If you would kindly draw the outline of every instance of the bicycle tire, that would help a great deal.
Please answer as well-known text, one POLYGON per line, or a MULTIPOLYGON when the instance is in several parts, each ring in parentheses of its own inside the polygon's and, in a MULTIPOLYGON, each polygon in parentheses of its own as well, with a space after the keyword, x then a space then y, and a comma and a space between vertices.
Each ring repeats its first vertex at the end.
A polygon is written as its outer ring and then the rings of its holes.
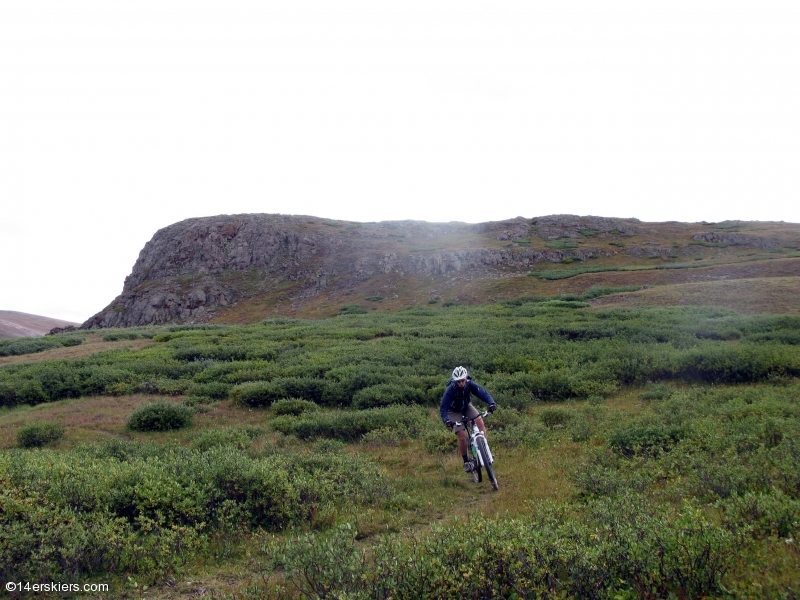
POLYGON ((488 448, 485 440, 479 438, 476 442, 478 451, 481 455, 481 460, 486 471, 488 477, 492 485, 493 489, 498 490, 499 488, 499 484, 492 465, 489 458, 488 448))
POLYGON ((482 473, 479 460, 477 455, 475 455, 474 448, 469 451, 471 456, 470 459, 474 466, 473 470, 471 472, 472 479, 474 483, 482 483, 482 473))

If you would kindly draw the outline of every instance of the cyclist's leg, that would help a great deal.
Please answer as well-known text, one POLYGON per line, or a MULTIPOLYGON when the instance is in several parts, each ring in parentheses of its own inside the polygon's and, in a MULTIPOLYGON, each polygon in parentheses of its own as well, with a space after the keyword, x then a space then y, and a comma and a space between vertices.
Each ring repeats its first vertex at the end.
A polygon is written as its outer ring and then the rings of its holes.
POLYGON ((462 429, 456 433, 458 440, 458 445, 459 455, 463 457, 467 455, 467 440, 466 431, 462 429))
POLYGON ((448 411, 448 418, 452 421, 462 423, 453 428, 453 431, 458 438, 459 454, 463 457, 467 455, 467 437, 464 424, 463 423, 463 418, 460 412, 454 411, 448 411))
POLYGON ((464 423, 463 424, 464 419, 460 412, 449 411, 448 416, 451 421, 460 422, 460 425, 455 426, 453 430, 457 437, 458 441, 458 451, 464 463, 464 470, 471 473, 473 469, 473 464, 470 460, 468 454, 468 449, 467 434, 464 423))

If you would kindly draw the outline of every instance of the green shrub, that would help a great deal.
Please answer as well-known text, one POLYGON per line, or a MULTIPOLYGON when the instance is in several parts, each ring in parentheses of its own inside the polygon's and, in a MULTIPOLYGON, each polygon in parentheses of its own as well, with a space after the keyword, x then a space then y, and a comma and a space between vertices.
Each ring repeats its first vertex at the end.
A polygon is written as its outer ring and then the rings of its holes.
POLYGON ((588 420, 583 417, 572 419, 568 427, 570 438, 573 442, 583 442, 589 440, 592 434, 592 428, 588 420))
POLYGON ((142 337, 140 333, 136 332, 124 332, 115 332, 107 334, 102 337, 103 341, 133 340, 138 339, 142 337))
POLYGON ((184 394, 188 392, 192 386, 191 382, 180 379, 176 380, 163 378, 157 379, 149 379, 143 382, 139 386, 139 391, 148 394, 163 394, 175 396, 184 394))
POLYGON ((668 398, 673 394, 674 390, 673 388, 665 384, 653 384, 652 382, 648 382, 646 389, 639 394, 639 397, 643 400, 662 400, 668 398))
POLYGON ((308 455, 275 449, 269 456, 256 457, 227 442, 243 439, 242 431, 226 430, 215 440, 210 433, 198 449, 119 441, 58 452, 46 449, 30 453, 0 453, 0 478, 6 510, 0 530, 0 577, 35 580, 131 574, 140 581, 162 580, 179 565, 227 535, 237 536, 261 528, 273 530, 311 522, 319 512, 391 501, 393 493, 384 475, 370 462, 348 453, 326 451, 308 455))
POLYGON ((551 429, 562 427, 568 423, 572 419, 574 415, 570 412, 566 410, 557 408, 547 408, 540 411, 539 416, 540 421, 547 427, 551 429))
POLYGON ((230 396, 233 401, 241 406, 260 407, 270 406, 275 401, 288 398, 298 398, 318 402, 322 399, 326 389, 326 381, 305 377, 289 377, 275 379, 269 382, 259 381, 247 382, 236 386, 230 391, 230 396))
POLYGON ((488 432, 487 437, 492 445, 498 445, 508 447, 513 447, 524 446, 530 448, 535 448, 540 446, 547 438, 547 431, 529 419, 522 419, 508 425, 502 429, 496 429, 491 425, 488 426, 488 432))
POLYGON ((770 493, 748 491, 741 495, 732 496, 717 503, 717 507, 723 510, 723 520, 730 529, 748 531, 756 538, 773 536, 783 538, 789 538, 800 533, 800 500, 788 496, 778 490, 774 490, 770 493))
POLYGON ((284 399, 273 402, 272 409, 275 415, 285 415, 298 416, 307 412, 315 412, 320 410, 320 407, 315 403, 307 400, 297 399, 284 399))
POLYGON ((34 405, 46 402, 51 399, 50 398, 39 381, 35 380, 24 381, 16 393, 16 402, 23 404, 34 405))
POLYGON ((339 309, 339 314, 343 315, 366 314, 368 312, 357 304, 349 305, 344 306, 339 309))
POLYGON ((213 448, 225 446, 230 446, 239 450, 244 450, 250 447, 253 441, 253 437, 246 429, 239 427, 229 428, 209 429, 201 432, 192 440, 191 447, 197 451, 204 452, 213 448))
POLYGON ((347 442, 356 442, 367 432, 386 427, 396 427, 408 432, 409 437, 415 437, 430 427, 430 421, 425 411, 417 407, 399 406, 361 410, 343 410, 330 413, 321 412, 315 413, 304 413, 298 417, 282 416, 274 419, 269 423, 273 429, 287 435, 294 435, 302 439, 309 439, 322 437, 341 440, 347 442))
POLYGON ((258 381, 244 383, 233 387, 230 393, 231 400, 240 406, 263 407, 271 405, 276 400, 285 397, 283 391, 279 386, 272 382, 262 382, 258 381))
POLYGON ((74 336, 49 336, 37 338, 25 338, 9 340, 0 340, 0 356, 12 356, 36 353, 59 347, 79 345, 83 342, 83 338, 74 336))
POLYGON ((428 431, 422 438, 424 448, 428 453, 435 454, 449 454, 457 451, 458 445, 457 437, 449 430, 442 428, 428 431))
POLYGON ((193 414, 192 409, 186 406, 172 403, 165 400, 160 400, 153 403, 147 404, 135 410, 128 419, 127 426, 130 430, 143 432, 175 430, 190 426, 192 422, 193 414))
POLYGON ((201 396, 191 395, 183 398, 182 403, 187 406, 193 408, 197 412, 207 412, 209 409, 208 405, 214 404, 216 402, 214 399, 207 396, 201 396))
POLYGON ((326 381, 309 377, 287 377, 273 380, 273 383, 280 389, 283 394, 282 398, 300 398, 316 402, 320 402, 323 397, 326 387, 326 381))
POLYGON ((398 445, 403 438, 403 430, 392 427, 383 427, 370 431, 364 434, 360 441, 370 447, 393 447, 398 445))
POLYGON ((359 390, 354 396, 352 404, 354 408, 362 409, 388 406, 394 404, 413 404, 425 402, 425 395, 421 390, 406 385, 398 384, 380 384, 359 390))
POLYGON ((57 441, 63 437, 65 430, 62 424, 51 422, 35 422, 26 425, 20 428, 17 433, 17 441, 19 446, 26 448, 40 447, 53 442, 57 441))
MULTIPOLYGON (((283 319, 252 326, 180 327, 163 335, 164 342, 137 350, 114 350, 72 360, 7 365, 0 369, 0 405, 11 406, 100 394, 124 395, 139 391, 162 395, 189 395, 200 398, 237 397, 243 406, 268 406, 277 399, 300 398, 328 406, 374 406, 389 403, 427 403, 439 400, 448 371, 456 364, 467 364, 479 381, 497 397, 502 406, 527 407, 536 402, 609 395, 623 385, 643 385, 648 381, 727 384, 765 381, 788 386, 800 372, 799 318, 795 317, 739 315, 726 310, 697 308, 625 309, 589 312, 574 308, 580 301, 617 288, 592 288, 584 293, 547 298, 519 298, 479 307, 463 307, 453 310, 419 307, 397 312, 317 321, 283 319), (262 382, 234 393, 232 386, 251 382, 262 382)), ((777 419, 774 434, 764 435, 770 445, 789 435, 777 419)))
POLYGON ((311 449, 314 454, 338 454, 344 452, 346 446, 344 442, 340 440, 322 438, 314 442, 311 449))
POLYGON ((735 565, 741 539, 708 520, 699 508, 687 503, 678 514, 654 510, 643 497, 631 496, 618 501, 599 500, 590 504, 576 520, 565 519, 564 508, 544 503, 534 518, 479 518, 465 530, 462 524, 434 528, 430 533, 411 537, 386 537, 365 553, 356 542, 357 530, 348 524, 321 534, 307 534, 283 540, 273 539, 262 547, 268 573, 279 570, 304 597, 375 598, 473 597, 478 598, 546 598, 555 596, 567 598, 634 598, 636 590, 658 590, 661 597, 713 598, 721 594, 723 577, 735 565))
POLYGON ((200 383, 195 383, 190 386, 187 391, 190 394, 198 396, 203 396, 215 399, 224 399, 228 397, 233 386, 227 383, 216 381, 210 381, 212 382, 200 383))
POLYGON ((641 453, 650 453, 662 451, 669 451, 684 435, 683 429, 676 426, 651 425, 629 427, 618 431, 609 438, 609 446, 625 456, 631 456, 641 453))
POLYGON ((581 294, 581 299, 590 299, 597 298, 602 296, 620 293, 637 291, 643 288, 642 286, 636 285, 614 286, 605 286, 600 285, 596 286, 592 286, 581 294))
POLYGON ((529 408, 535 404, 538 400, 532 392, 512 390, 508 391, 497 392, 493 394, 497 402, 501 409, 510 408, 520 411, 529 408))

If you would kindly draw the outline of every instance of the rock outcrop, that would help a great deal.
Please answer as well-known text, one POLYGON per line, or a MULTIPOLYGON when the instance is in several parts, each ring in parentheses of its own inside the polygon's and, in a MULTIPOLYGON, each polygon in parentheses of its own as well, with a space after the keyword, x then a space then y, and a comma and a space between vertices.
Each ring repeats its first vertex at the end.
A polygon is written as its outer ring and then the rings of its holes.
MULTIPOLYGON (((179 322, 204 322, 240 302, 289 286, 292 302, 302 302, 381 277, 414 276, 434 278, 471 277, 503 277, 535 270, 537 263, 555 263, 565 259, 582 260, 624 252, 633 256, 658 256, 672 251, 651 246, 630 244, 628 240, 662 225, 678 230, 688 244, 692 236, 708 243, 752 243, 739 234, 710 232, 684 224, 644 224, 637 220, 560 215, 477 224, 409 222, 355 223, 300 216, 254 214, 189 219, 159 230, 142 250, 120 294, 108 307, 83 324, 84 328, 122 327, 179 322)), ((762 238, 751 242, 758 247, 769 247, 762 238)))

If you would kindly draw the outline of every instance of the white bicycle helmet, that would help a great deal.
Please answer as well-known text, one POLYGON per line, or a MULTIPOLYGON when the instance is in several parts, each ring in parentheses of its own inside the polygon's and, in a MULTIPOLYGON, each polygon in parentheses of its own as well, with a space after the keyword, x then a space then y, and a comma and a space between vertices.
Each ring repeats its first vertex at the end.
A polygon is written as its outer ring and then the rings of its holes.
POLYGON ((457 381, 468 378, 468 373, 466 369, 462 366, 458 366, 453 370, 452 375, 452 379, 457 381))

